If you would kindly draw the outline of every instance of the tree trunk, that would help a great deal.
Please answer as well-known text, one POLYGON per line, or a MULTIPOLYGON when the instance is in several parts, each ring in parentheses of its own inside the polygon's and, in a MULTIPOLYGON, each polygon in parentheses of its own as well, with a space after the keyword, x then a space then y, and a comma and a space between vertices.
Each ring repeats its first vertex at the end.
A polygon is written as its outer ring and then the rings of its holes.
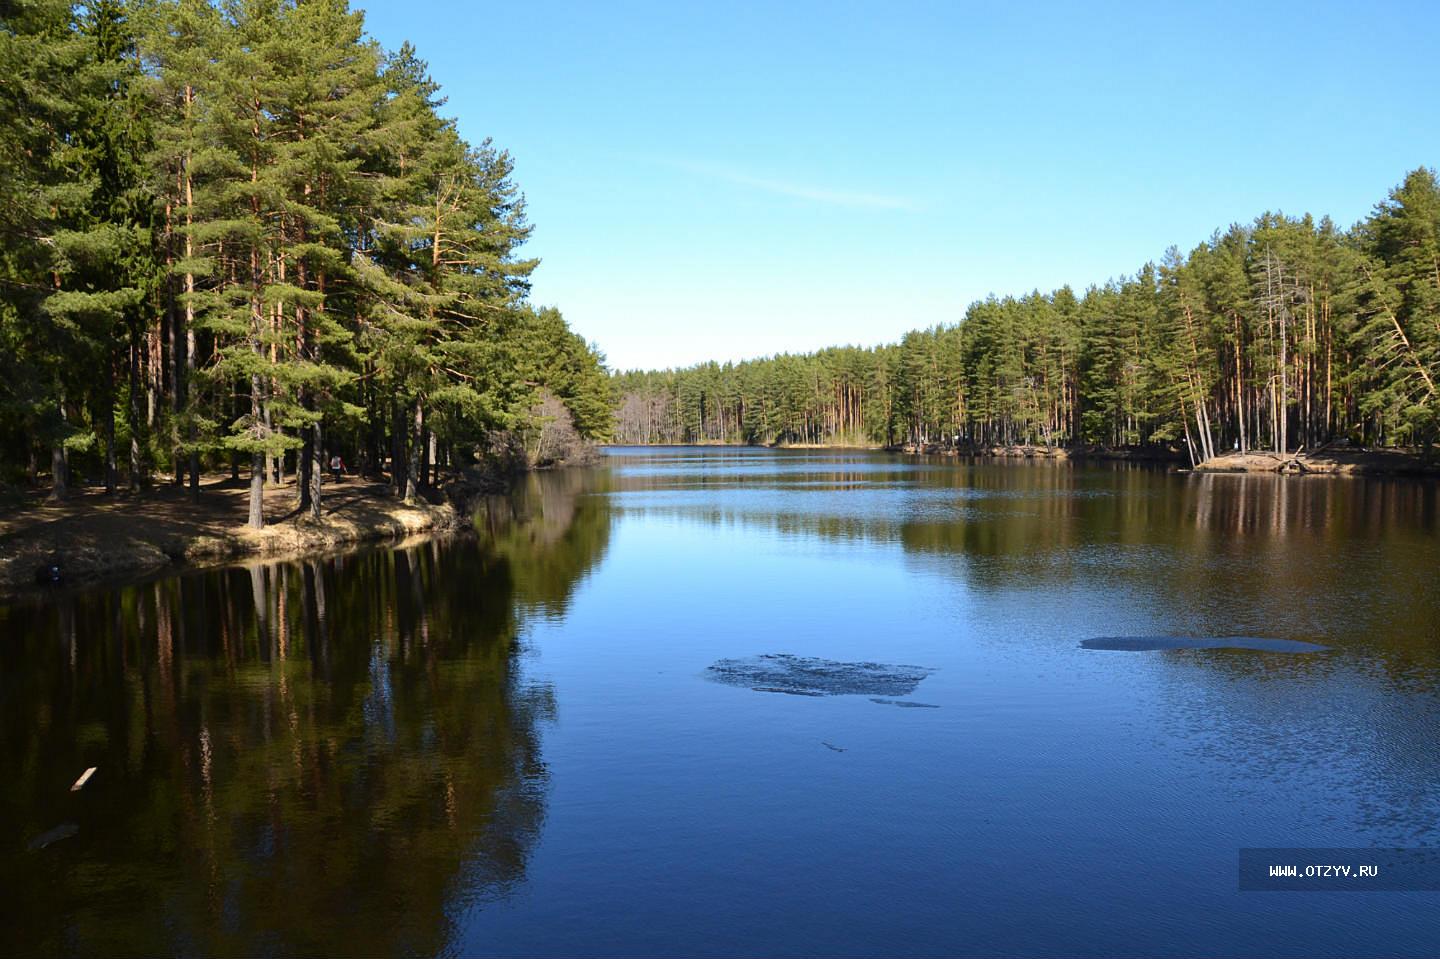
MULTIPOLYGON (((197 356, 197 342, 195 328, 194 297, 195 293, 195 274, 187 270, 184 279, 186 297, 185 310, 185 332, 186 338, 185 371, 186 406, 193 406, 193 400, 190 396, 197 356)), ((191 174, 191 158, 187 150, 183 167, 186 210, 185 254, 188 262, 194 253, 192 230, 193 224, 193 180, 191 174)), ((185 428, 185 435, 189 445, 187 460, 191 501, 199 501, 199 455, 195 447, 197 436, 196 427, 192 417, 185 428)), ((188 119, 194 99, 194 89, 187 84, 185 88, 184 100, 188 119)))
POLYGON ((52 487, 48 499, 57 502, 65 499, 68 493, 68 464, 63 442, 57 440, 51 447, 52 471, 52 487))
POLYGON ((411 441, 410 462, 407 472, 404 498, 407 503, 415 503, 419 496, 419 486, 421 479, 421 469, 425 451, 424 436, 424 414, 422 397, 416 396, 414 410, 414 433, 411 441))
POLYGON ((251 475, 249 497, 249 510, 247 524, 252 529, 260 529, 264 528, 263 497, 266 468, 266 458, 263 452, 257 451, 251 454, 251 475))
POLYGON ((138 323, 132 329, 129 357, 129 373, 127 417, 130 435, 129 466, 130 470, 129 487, 132 492, 138 492, 141 484, 143 465, 140 439, 141 425, 139 393, 140 364, 139 358, 139 330, 138 323))
POLYGON ((314 459, 314 432, 304 429, 302 437, 302 445, 297 454, 296 479, 297 507, 301 513, 313 512, 314 508, 312 504, 313 497, 312 478, 314 459))
POLYGON ((396 401, 392 406, 391 483, 394 495, 403 497, 407 488, 406 469, 407 460, 406 451, 406 428, 404 408, 396 401))
MULTIPOLYGON (((262 421, 264 425, 264 433, 267 437, 275 435, 270 405, 267 400, 262 407, 262 421)), ((265 458, 267 479, 273 478, 278 484, 280 474, 280 468, 275 462, 275 455, 267 453, 265 458)))
POLYGON ((310 485, 309 505, 311 518, 318 521, 322 516, 322 492, 321 488, 324 465, 323 460, 324 451, 321 421, 317 421, 313 426, 309 444, 311 452, 308 481, 310 485))
POLYGON ((114 383, 113 365, 110 371, 110 385, 106 392, 102 417, 105 454, 105 489, 107 494, 115 494, 117 486, 117 459, 115 449, 114 383))
MULTIPOLYGON (((366 432, 364 474, 380 474, 383 470, 383 418, 373 384, 367 381, 365 388, 369 412, 366 432)), ((367 363, 367 373, 371 369, 367 363)))
MULTIPOLYGON (((248 526, 258 530, 264 527, 263 492, 269 466, 267 453, 259 447, 252 450, 248 526)), ((260 338, 263 318, 258 280, 259 272, 259 256, 258 247, 252 247, 252 278, 251 321, 251 349, 262 363, 264 358, 263 345, 260 338)), ((270 437, 269 424, 269 406, 262 389, 263 378, 258 371, 250 375, 250 421, 253 429, 264 423, 263 435, 268 443, 270 437)))
POLYGON ((186 472, 183 448, 184 435, 181 430, 181 419, 188 382, 188 377, 184 369, 185 349, 179 325, 181 321, 179 311, 171 309, 170 360, 171 384, 171 423, 170 434, 172 461, 173 482, 176 487, 184 487, 186 472))
POLYGON ((1178 391, 1178 384, 1177 390, 1181 412, 1181 420, 1185 435, 1187 452, 1192 470, 1197 464, 1197 456, 1195 450, 1195 445, 1189 423, 1189 418, 1185 406, 1184 393, 1178 391))
POLYGON ((1288 453, 1289 440, 1288 433, 1288 407, 1289 397, 1288 374, 1288 341, 1287 337, 1288 311, 1282 303, 1279 319, 1280 341, 1279 364, 1279 397, 1277 434, 1278 442, 1277 452, 1284 454, 1288 453))

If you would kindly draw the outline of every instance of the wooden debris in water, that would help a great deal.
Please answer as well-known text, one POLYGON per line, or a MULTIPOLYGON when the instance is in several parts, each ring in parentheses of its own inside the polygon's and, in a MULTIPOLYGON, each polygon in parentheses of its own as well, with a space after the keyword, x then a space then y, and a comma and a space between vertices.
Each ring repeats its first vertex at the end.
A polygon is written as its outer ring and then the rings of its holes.
POLYGON ((96 772, 98 767, 88 767, 80 776, 71 787, 70 792, 76 792, 83 788, 96 772))

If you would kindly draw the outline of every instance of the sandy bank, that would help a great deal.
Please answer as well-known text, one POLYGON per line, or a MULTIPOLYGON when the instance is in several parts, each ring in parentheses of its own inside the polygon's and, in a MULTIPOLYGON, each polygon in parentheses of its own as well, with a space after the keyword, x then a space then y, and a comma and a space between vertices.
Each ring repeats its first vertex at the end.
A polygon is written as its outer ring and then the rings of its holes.
POLYGON ((324 486, 325 515, 319 523, 297 515, 294 486, 266 486, 265 511, 269 526, 258 531, 247 528, 248 483, 211 477, 202 487, 199 503, 192 502, 185 491, 163 486, 138 495, 109 496, 95 491, 78 492, 62 503, 52 505, 37 497, 0 516, 0 596, 33 591, 52 565, 58 566, 61 583, 70 585, 142 576, 171 565, 210 563, 248 556, 285 557, 329 550, 349 544, 390 539, 463 527, 466 518, 452 505, 406 504, 390 496, 386 485, 350 478, 324 486))
POLYGON ((1302 451, 1288 454, 1254 451, 1246 453, 1232 452, 1199 463, 1194 469, 1198 472, 1208 472, 1354 475, 1440 475, 1440 463, 1427 462, 1415 454, 1399 450, 1371 450, 1356 448, 1322 448, 1310 453, 1302 451))

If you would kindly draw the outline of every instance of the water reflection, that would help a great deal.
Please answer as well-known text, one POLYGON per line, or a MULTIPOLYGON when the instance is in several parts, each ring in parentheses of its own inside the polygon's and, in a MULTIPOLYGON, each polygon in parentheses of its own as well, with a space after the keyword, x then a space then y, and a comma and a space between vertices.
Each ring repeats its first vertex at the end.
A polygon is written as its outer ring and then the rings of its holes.
POLYGON ((511 571, 516 600, 524 610, 556 618, 564 613, 575 585, 597 565, 608 545, 612 514, 602 494, 610 489, 610 473, 591 469, 530 474, 510 495, 486 497, 475 513, 475 527, 480 531, 482 548, 491 556, 503 560, 511 571))
POLYGON ((544 475, 479 511, 476 537, 304 563, 255 565, 0 610, 0 879, 7 893, 0 943, 15 952, 615 954, 1167 954, 1194 946, 1218 955, 1431 954, 1440 927, 1429 902, 1407 897, 1248 897, 1235 890, 1239 846, 1399 846, 1440 842, 1440 597, 1437 488, 1410 480, 1188 476, 1126 465, 920 461, 864 452, 619 451, 600 472, 544 475), (750 688, 833 693, 833 672, 912 669, 925 665, 919 688, 843 687, 856 695, 758 695, 750 688), (1097 653, 1081 641, 1105 637, 1204 647, 1097 653), (1276 653, 1274 639, 1314 643, 1325 651, 1276 653), (722 663, 746 688, 706 681, 722 663), (90 765, 100 770, 79 794, 69 785, 90 765))
POLYGON ((1440 486, 1412 478, 1295 478, 1264 475, 1187 475, 1130 463, 979 462, 818 451, 671 455, 621 450, 613 458, 624 465, 613 496, 620 512, 784 536, 880 547, 899 545, 915 568, 937 572, 979 591, 1127 590, 1136 604, 1173 603, 1176 632, 1204 635, 1218 608, 1229 612, 1232 632, 1324 642, 1327 638, 1383 645, 1391 669, 1440 668, 1440 585, 1435 536, 1440 528, 1440 486))
POLYGON ((8 953, 427 954, 446 951, 455 916, 476 901, 503 895, 520 881, 544 820, 549 774, 540 749, 542 728, 556 711, 551 688, 522 679, 514 657, 531 605, 558 607, 605 547, 603 522, 565 503, 581 492, 573 481, 553 488, 538 480, 526 494, 545 502, 545 535, 562 539, 568 560, 539 564, 470 537, 304 562, 259 564, 171 578, 133 587, 65 595, 43 604, 0 609, 0 822, 0 886, 7 896, 0 942, 8 953), (82 791, 68 792, 77 774, 90 765, 99 770, 82 791), (570 536, 568 525, 583 520, 587 528, 570 536))

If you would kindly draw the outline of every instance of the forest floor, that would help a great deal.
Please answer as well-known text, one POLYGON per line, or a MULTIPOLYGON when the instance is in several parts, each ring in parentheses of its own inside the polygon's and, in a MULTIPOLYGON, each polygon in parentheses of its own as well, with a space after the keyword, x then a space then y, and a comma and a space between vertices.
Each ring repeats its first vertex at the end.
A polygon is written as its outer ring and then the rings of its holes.
POLYGON ((1371 450, 1360 448, 1322 447, 1313 452, 1278 453, 1259 451, 1226 453, 1196 464, 1196 472, 1260 472, 1264 473, 1353 475, 1361 474, 1412 475, 1440 476, 1440 463, 1425 460, 1415 453, 1401 450, 1371 450))
POLYGON ((172 486, 155 486, 139 494, 106 495, 103 490, 79 489, 59 503, 48 502, 41 490, 0 512, 0 594, 22 592, 53 581, 51 567, 58 567, 59 582, 68 585, 144 575, 170 565, 212 562, 248 556, 282 557, 324 551, 355 543, 462 527, 465 517, 451 505, 405 504, 392 496, 386 484, 355 477, 325 483, 322 500, 325 516, 318 523, 298 514, 294 484, 266 485, 265 512, 268 526, 259 531, 247 528, 249 482, 218 474, 202 478, 199 502, 192 502, 188 491, 172 486))

